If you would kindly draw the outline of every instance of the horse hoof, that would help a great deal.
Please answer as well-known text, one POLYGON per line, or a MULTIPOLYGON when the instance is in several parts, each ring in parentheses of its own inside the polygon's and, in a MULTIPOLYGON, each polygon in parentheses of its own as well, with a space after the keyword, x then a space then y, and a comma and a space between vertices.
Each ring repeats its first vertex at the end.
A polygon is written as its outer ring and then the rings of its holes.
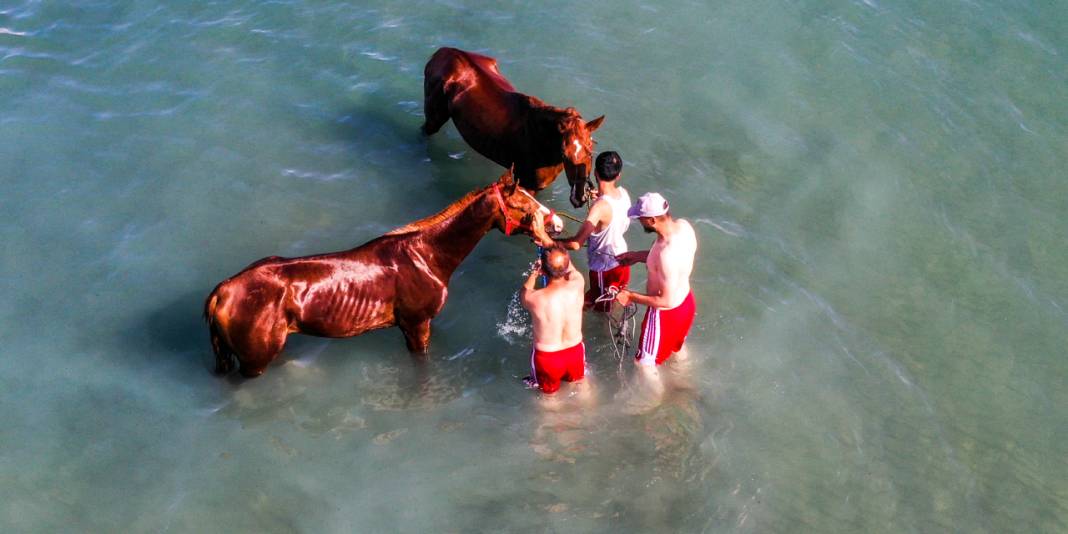
POLYGON ((233 369, 233 361, 227 360, 217 359, 216 365, 214 369, 214 373, 220 375, 225 375, 230 373, 233 369))
POLYGON ((255 378, 261 375, 265 372, 265 367, 253 368, 247 368, 243 366, 240 370, 241 374, 246 378, 255 378))

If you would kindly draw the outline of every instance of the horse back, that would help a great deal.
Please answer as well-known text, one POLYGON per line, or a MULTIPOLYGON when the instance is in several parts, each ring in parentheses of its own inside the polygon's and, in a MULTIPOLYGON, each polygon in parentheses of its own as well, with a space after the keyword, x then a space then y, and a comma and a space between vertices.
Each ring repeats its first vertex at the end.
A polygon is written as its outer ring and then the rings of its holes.
POLYGON ((441 83, 447 94, 453 95, 459 92, 479 88, 491 89, 500 92, 515 92, 514 86, 498 71, 497 60, 491 57, 454 48, 444 47, 436 51, 426 65, 424 73, 427 83, 437 82, 441 83))

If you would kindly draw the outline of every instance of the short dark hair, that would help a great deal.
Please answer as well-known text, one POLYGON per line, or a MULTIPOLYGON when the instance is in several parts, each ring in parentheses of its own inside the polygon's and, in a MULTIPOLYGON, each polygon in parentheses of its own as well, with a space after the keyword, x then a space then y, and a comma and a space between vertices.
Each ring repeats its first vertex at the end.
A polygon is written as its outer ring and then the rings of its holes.
POLYGON ((599 180, 612 181, 618 177, 621 171, 623 163, 618 153, 611 151, 600 152, 596 159, 595 166, 596 174, 599 180))

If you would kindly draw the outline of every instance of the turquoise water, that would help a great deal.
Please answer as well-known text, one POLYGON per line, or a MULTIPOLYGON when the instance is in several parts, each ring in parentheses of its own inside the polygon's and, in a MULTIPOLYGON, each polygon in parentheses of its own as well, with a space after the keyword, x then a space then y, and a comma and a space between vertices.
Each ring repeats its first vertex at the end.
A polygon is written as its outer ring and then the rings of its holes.
MULTIPOLYGON (((76 2, 6 1, 0 8, 0 341, 0 523, 6 531, 188 532, 591 531, 780 532, 1063 532, 1068 530, 1068 241, 1065 237, 1068 147, 1068 5, 1062 2, 758 1, 715 3, 511 3, 488 9, 467 2, 76 2), (340 251, 437 210, 500 172, 468 148, 451 125, 429 141, 420 138, 422 65, 444 44, 489 53, 518 88, 556 104, 577 106, 588 119, 605 114, 597 148, 618 150, 625 158, 624 183, 634 194, 658 189, 698 231, 700 246, 693 280, 700 310, 690 341, 692 390, 672 390, 660 407, 644 415, 625 414, 616 398, 634 385, 633 369, 618 365, 599 317, 585 324, 596 405, 582 410, 570 397, 553 413, 519 383, 529 357, 529 329, 513 298, 533 253, 528 241, 491 232, 454 276, 426 366, 413 365, 395 328, 341 341, 293 337, 280 363, 253 381, 215 377, 200 305, 214 284, 262 256, 340 251)), ((564 179, 540 197, 555 208, 569 209, 564 179)), ((650 238, 634 228, 627 239, 643 249, 650 238)))

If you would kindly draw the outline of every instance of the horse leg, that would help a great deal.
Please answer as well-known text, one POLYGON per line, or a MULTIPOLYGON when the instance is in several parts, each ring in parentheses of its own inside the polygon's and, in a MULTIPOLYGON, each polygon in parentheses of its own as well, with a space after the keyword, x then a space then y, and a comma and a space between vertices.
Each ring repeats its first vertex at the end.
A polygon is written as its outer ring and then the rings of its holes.
POLYGON ((421 128, 423 134, 429 136, 437 132, 450 118, 447 98, 444 91, 442 80, 427 78, 424 83, 424 111, 425 121, 421 128))
POLYGON ((215 373, 224 375, 229 373, 233 370, 234 364, 234 353, 233 351, 213 326, 211 332, 210 336, 213 349, 216 359, 215 373))
POLYGON ((425 355, 428 351, 430 335, 431 334, 430 319, 426 319, 421 321, 400 321, 399 325, 405 337, 407 346, 411 353, 425 355))
POLYGON ((241 347, 234 347, 240 363, 240 373, 247 378, 257 377, 263 374, 269 364, 283 351, 288 334, 288 326, 286 320, 282 319, 264 329, 257 328, 249 332, 247 336, 239 343, 241 347))

